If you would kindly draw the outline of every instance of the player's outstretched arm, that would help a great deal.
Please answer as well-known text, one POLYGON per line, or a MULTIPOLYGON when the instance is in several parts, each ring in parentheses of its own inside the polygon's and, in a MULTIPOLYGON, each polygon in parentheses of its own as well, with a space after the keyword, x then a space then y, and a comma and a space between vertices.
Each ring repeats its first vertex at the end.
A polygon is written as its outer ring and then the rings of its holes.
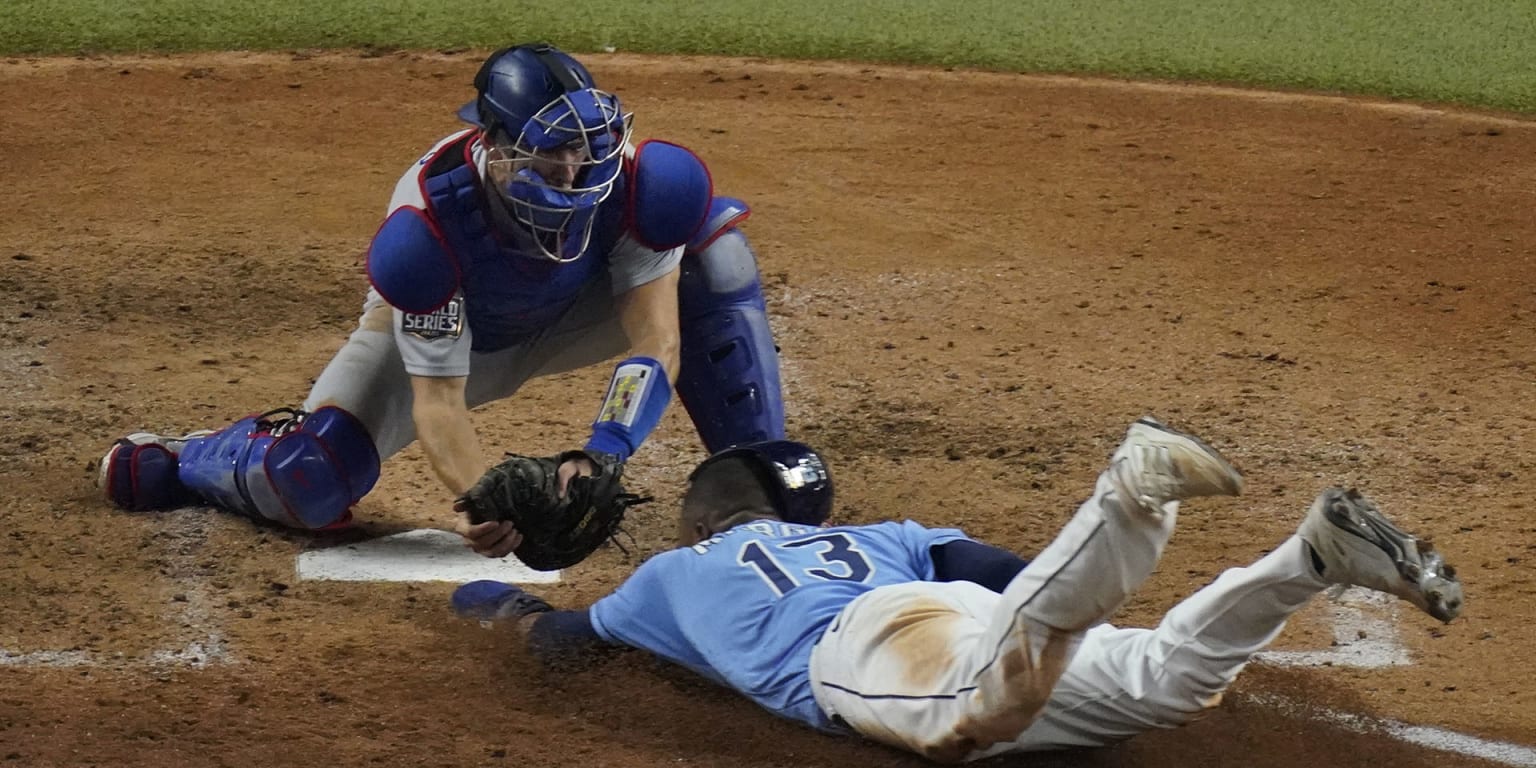
POLYGON ((620 294, 616 299, 620 323, 631 345, 631 356, 617 364, 584 450, 615 456, 619 462, 627 461, 658 423, 672 397, 672 389, 680 363, 680 348, 677 288, 680 270, 674 269, 665 275, 620 294))
POLYGON ((437 377, 411 376, 413 398, 412 417, 418 438, 435 474, 453 497, 461 496, 481 477, 487 465, 483 458, 478 437, 475 432, 465 400, 466 377, 437 377))
MULTIPOLYGON (((459 498, 480 479, 485 469, 481 446, 472 424, 465 400, 466 377, 434 377, 412 376, 413 406, 412 415, 418 438, 435 474, 454 497, 459 498)), ((521 536, 509 521, 495 521, 473 524, 462 518, 455 529, 465 538, 467 546, 479 554, 495 558, 505 557, 521 543, 521 536)))
POLYGON ((515 585, 489 580, 469 582, 458 588, 452 597, 453 607, 461 617, 496 623, 508 622, 523 639, 529 651, 542 663, 551 664, 567 661, 589 651, 610 646, 602 640, 593 627, 588 610, 556 610, 541 598, 515 585))
POLYGON ((631 355, 657 360, 666 372, 669 383, 674 383, 680 363, 680 324, 678 310, 678 286, 681 270, 677 268, 656 279, 638 286, 616 297, 616 302, 620 323, 631 343, 631 355))
POLYGON ((600 649, 617 647, 604 642, 593 627, 588 610, 570 611, 561 610, 542 613, 523 619, 520 623, 527 648, 538 660, 547 665, 565 662, 600 649))

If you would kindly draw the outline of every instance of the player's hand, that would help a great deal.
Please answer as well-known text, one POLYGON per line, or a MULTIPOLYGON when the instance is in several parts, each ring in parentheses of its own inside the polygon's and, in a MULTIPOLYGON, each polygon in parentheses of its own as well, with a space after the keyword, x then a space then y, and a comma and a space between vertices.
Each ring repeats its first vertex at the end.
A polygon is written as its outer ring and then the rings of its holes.
MULTIPOLYGON (((466 546, 481 555, 492 558, 502 558, 511 553, 522 541, 522 536, 510 521, 489 521, 478 524, 470 524, 467 518, 460 520, 456 530, 465 540, 466 546)), ((457 511, 463 511, 456 506, 457 511)))
POLYGON ((573 449, 547 458, 510 454, 489 470, 455 501, 455 509, 466 516, 462 532, 473 550, 493 557, 511 552, 524 564, 538 571, 553 571, 579 563, 614 535, 629 507, 651 499, 626 492, 622 483, 623 464, 612 454, 573 449), (504 529, 486 523, 511 524, 504 529))
POLYGON ((561 498, 565 498, 568 485, 571 479, 578 476, 591 476, 597 471, 593 462, 585 456, 576 456, 562 463, 559 467, 557 475, 558 479, 558 492, 561 498))

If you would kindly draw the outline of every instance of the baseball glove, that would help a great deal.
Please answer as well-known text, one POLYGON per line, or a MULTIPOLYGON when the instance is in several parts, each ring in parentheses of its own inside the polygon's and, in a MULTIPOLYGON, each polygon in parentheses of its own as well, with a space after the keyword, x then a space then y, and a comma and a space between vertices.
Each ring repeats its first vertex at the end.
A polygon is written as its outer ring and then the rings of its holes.
POLYGON ((625 492, 621 482, 623 464, 616 457, 602 453, 572 450, 553 457, 529 457, 510 453, 501 463, 489 469, 458 502, 472 524, 494 521, 512 521, 523 540, 513 552, 524 564, 539 571, 557 570, 581 562, 615 533, 629 507, 652 499, 625 492), (558 467, 567 460, 587 457, 597 470, 590 476, 572 477, 563 498, 558 495, 558 467))

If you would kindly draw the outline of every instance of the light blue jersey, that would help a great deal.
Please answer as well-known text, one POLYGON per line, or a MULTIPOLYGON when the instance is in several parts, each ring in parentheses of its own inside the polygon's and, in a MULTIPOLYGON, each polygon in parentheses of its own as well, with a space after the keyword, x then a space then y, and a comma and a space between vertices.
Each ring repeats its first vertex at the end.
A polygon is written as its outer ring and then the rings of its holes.
POLYGON ((761 521, 739 526, 692 547, 665 552, 648 560, 618 589, 592 606, 589 615, 594 630, 606 641, 646 650, 741 692, 771 712, 828 731, 836 728, 813 700, 809 676, 810 651, 832 620, 855 598, 877 587, 934 579, 934 567, 929 547, 968 537, 956 529, 928 529, 912 521, 830 528, 761 521))

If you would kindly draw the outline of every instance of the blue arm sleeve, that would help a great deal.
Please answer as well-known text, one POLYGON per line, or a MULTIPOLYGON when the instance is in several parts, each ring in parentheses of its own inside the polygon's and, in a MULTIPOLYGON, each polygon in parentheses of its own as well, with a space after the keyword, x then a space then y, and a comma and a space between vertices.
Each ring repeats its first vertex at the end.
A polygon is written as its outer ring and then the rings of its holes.
POLYGON ((1028 561, 1009 551, 990 545, 967 539, 957 539, 933 545, 930 550, 935 572, 935 581, 969 581, 1001 594, 1012 579, 1028 565, 1028 561))
POLYGON ((620 461, 626 461, 658 424, 671 398, 672 391, 666 373, 658 361, 645 357, 632 357, 618 363, 585 449, 617 455, 620 461))
POLYGON ((580 652, 606 645, 594 629, 587 610, 574 611, 552 611, 538 615, 527 636, 527 646, 532 654, 542 663, 550 663, 580 652))

